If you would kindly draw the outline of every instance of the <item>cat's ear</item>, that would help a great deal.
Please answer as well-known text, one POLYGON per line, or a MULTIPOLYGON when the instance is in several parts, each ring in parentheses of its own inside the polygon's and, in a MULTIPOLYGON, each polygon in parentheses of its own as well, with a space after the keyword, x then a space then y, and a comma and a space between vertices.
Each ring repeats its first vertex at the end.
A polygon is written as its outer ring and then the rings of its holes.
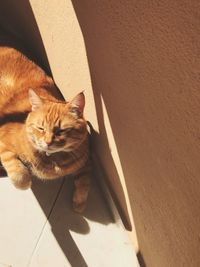
POLYGON ((32 111, 34 111, 38 109, 38 108, 42 106, 43 103, 40 97, 31 89, 29 89, 29 100, 32 107, 32 111))
POLYGON ((75 114, 76 116, 80 116, 84 113, 83 112, 85 105, 85 97, 82 91, 81 93, 80 93, 75 97, 73 99, 70 103, 70 112, 75 114))

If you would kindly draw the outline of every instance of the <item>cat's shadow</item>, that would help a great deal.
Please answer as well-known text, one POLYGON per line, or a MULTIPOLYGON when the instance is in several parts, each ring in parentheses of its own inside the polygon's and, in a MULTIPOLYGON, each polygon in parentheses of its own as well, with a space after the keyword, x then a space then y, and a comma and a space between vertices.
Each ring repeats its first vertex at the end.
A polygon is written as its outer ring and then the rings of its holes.
POLYGON ((68 177, 61 179, 52 181, 44 182, 37 179, 34 179, 32 187, 32 191, 37 199, 42 209, 45 214, 48 221, 51 226, 51 230, 59 245, 62 250, 66 256, 72 267, 86 267, 87 265, 81 253, 70 232, 74 232, 79 233, 85 235, 90 233, 90 227, 88 221, 93 221, 101 223, 106 225, 114 222, 108 208, 106 203, 103 197, 97 181, 93 181, 88 200, 87 208, 81 215, 74 212, 72 208, 71 202, 73 189, 73 177, 68 177), (51 205, 48 203, 51 202, 51 205))
MULTIPOLYGON (((83 235, 90 234, 90 221, 92 221, 107 225, 115 222, 109 209, 108 204, 105 200, 97 179, 94 177, 88 199, 87 207, 83 214, 78 214, 73 211, 72 207, 73 181, 73 177, 67 177, 65 178, 49 181, 42 181, 37 178, 33 179, 33 183, 31 189, 44 213, 46 217, 46 222, 50 224, 51 230, 59 245, 72 267, 87 267, 87 264, 78 246, 71 235, 72 232, 78 233, 83 235)), ((2 166, 0 166, 0 177, 6 177, 7 175, 2 166)), ((43 228, 43 235, 45 233, 43 228)))
POLYGON ((91 221, 99 222, 100 223, 106 225, 114 222, 111 214, 108 207, 97 181, 93 180, 87 203, 87 208, 81 215, 73 211, 72 207, 73 181, 73 177, 67 177, 61 179, 45 182, 41 181, 38 179, 33 179, 33 184, 31 189, 51 225, 55 227, 58 222, 55 217, 55 222, 54 220, 54 216, 56 213, 56 217, 61 219, 64 229, 68 229, 81 234, 88 234, 90 231, 89 225, 85 219, 85 218, 91 221), (51 212, 48 204, 51 200, 52 201, 51 212))

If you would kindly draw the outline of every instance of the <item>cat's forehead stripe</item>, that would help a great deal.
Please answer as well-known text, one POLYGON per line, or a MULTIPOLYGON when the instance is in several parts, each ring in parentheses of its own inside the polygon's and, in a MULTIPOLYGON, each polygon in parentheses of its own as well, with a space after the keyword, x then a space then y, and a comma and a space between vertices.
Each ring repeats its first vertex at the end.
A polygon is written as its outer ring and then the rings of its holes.
POLYGON ((59 106, 57 105, 59 104, 53 103, 49 108, 47 111, 47 113, 45 119, 48 124, 52 124, 49 126, 59 126, 60 122, 61 111, 59 106))

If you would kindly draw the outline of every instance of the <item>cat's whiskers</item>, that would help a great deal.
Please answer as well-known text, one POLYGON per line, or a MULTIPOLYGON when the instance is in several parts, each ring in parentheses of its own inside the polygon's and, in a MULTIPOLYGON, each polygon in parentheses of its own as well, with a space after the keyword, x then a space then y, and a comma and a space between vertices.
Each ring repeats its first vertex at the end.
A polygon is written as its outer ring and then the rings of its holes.
POLYGON ((70 153, 73 158, 73 159, 77 160, 77 157, 74 151, 71 151, 70 153))

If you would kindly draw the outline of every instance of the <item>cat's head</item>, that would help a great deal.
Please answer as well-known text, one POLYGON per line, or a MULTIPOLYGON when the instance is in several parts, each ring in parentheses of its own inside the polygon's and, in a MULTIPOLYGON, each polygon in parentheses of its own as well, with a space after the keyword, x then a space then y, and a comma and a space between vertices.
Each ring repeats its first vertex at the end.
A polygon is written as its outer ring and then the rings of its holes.
POLYGON ((78 94, 73 100, 67 103, 63 102, 52 102, 41 99, 33 90, 29 90, 29 98, 32 108, 32 112, 30 112, 26 121, 26 129, 28 138, 32 144, 38 151, 42 151, 50 154, 62 151, 67 151, 69 152, 75 149, 84 141, 87 136, 87 125, 85 120, 83 117, 83 111, 85 104, 85 98, 83 93, 78 94))

